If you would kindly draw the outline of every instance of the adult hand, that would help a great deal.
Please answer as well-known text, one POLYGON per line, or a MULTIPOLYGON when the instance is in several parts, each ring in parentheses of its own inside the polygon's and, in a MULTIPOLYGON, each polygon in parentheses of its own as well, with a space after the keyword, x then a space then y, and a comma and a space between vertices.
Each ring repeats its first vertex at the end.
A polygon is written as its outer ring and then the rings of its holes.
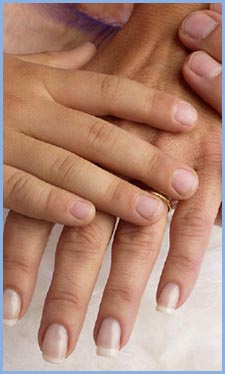
MULTIPOLYGON (((200 187, 196 194, 188 201, 179 203, 174 214, 170 230, 170 248, 158 287, 157 297, 158 309, 169 313, 178 308, 187 300, 196 281, 208 242, 212 226, 219 209, 221 201, 221 118, 211 109, 194 95, 182 81, 179 73, 186 53, 180 46, 176 36, 178 25, 183 17, 193 9, 192 5, 179 5, 155 4, 153 5, 137 5, 131 18, 125 27, 104 50, 95 58, 96 65, 89 64, 87 69, 92 69, 137 79, 142 82, 148 83, 151 87, 163 88, 173 93, 180 94, 197 104, 199 113, 199 124, 192 134, 175 136, 165 132, 152 130, 145 127, 139 128, 134 124, 119 121, 118 125, 151 142, 179 159, 184 160, 197 170, 200 180, 200 187), (158 28, 158 19, 161 19, 161 29, 158 28)), ((101 354, 109 354, 125 345, 131 332, 143 290, 155 261, 158 253, 165 226, 165 218, 153 226, 142 228, 120 222, 114 240, 113 247, 111 272, 104 293, 95 328, 95 340, 101 354)))
POLYGON ((222 112, 222 4, 212 4, 209 10, 205 10, 194 12, 187 16, 183 21, 179 29, 179 35, 180 39, 184 45, 195 52, 189 54, 183 67, 183 71, 184 77, 187 82, 193 89, 198 94, 221 114, 222 112))
MULTIPOLYGON (((217 110, 219 114, 222 114, 222 3, 214 3, 210 5, 210 10, 205 10, 194 12, 187 16, 182 22, 179 29, 179 36, 184 45, 195 52, 188 55, 183 66, 183 74, 185 79, 195 92, 201 96, 208 103, 217 110), (210 73, 213 68, 214 74, 210 73)), ((221 225, 222 223, 222 204, 221 204, 215 223, 221 225)))
MULTIPOLYGON (((64 228, 58 244, 55 271, 51 287, 47 296, 39 334, 39 342, 44 356, 51 361, 60 361, 72 352, 78 338, 89 299, 104 253, 105 247, 110 237, 114 222, 111 217, 98 212, 96 218, 90 225, 80 228, 64 228), (64 275, 64 280, 58 276, 57 269, 61 269, 64 275), (91 275, 87 283, 87 272, 91 275)), ((102 302, 95 330, 95 339, 101 354, 111 355, 126 344, 133 326, 141 296, 159 249, 166 221, 166 215, 157 223, 150 227, 142 227, 121 223, 116 235, 113 249, 112 268, 102 302)), ((180 230, 177 234, 178 238, 177 246, 182 243, 182 232, 184 237, 180 255, 175 263, 179 272, 175 271, 176 278, 180 273, 179 284, 181 293, 177 307, 185 300, 192 284, 185 289, 188 259, 185 264, 182 248, 187 245, 187 255, 190 255, 190 248, 201 250, 197 252, 194 261, 199 260, 195 270, 196 276, 210 232, 205 233, 205 222, 210 229, 220 198, 220 170, 219 158, 220 134, 218 117, 199 101, 199 108, 201 112, 201 122, 202 142, 197 132, 191 139, 180 136, 175 137, 148 129, 144 126, 119 122, 121 126, 128 129, 140 137, 152 141, 164 149, 197 165, 200 170, 201 178, 204 187, 196 200, 192 200, 190 206, 178 205, 177 222, 180 210, 180 230), (210 120, 214 122, 212 128, 213 141, 208 142, 202 124, 205 120, 209 127, 210 120), (209 210, 202 221, 201 212, 204 208, 209 210), (209 186, 205 187, 206 176, 209 177, 209 186), (217 181, 212 192, 212 178, 217 181), (196 208, 199 197, 201 204, 196 208), (210 167, 205 171, 206 162, 210 167), (183 257, 183 267, 179 262, 183 257), (182 282, 182 271, 184 275, 184 282, 182 282), (201 142, 203 149, 197 145, 201 142), (188 242, 187 238, 195 237, 188 242)), ((174 45, 174 31, 162 29, 164 35, 171 35, 168 41, 168 52, 165 42, 159 58, 159 48, 150 49, 146 40, 141 43, 143 30, 137 26, 139 22, 146 27, 149 22, 143 22, 143 17, 149 19, 154 37, 160 35, 154 23, 156 5, 153 14, 146 11, 152 8, 143 5, 136 8, 136 15, 126 33, 121 32, 105 50, 90 68, 94 70, 111 71, 117 70, 122 75, 133 75, 139 80, 148 81, 149 85, 157 86, 161 85, 174 92, 191 97, 191 93, 176 81, 185 54, 174 45), (132 59, 136 63, 139 57, 140 69, 132 71, 132 59), (117 66, 111 66, 112 57, 118 55, 117 66), (132 34, 133 26, 137 30, 141 30, 141 36, 132 34), (171 61, 166 58, 167 54, 179 57, 171 61), (132 45, 127 43, 131 34, 132 36, 132 45), (156 61, 162 62, 153 69, 156 61), (128 57, 127 62, 123 55, 128 57)), ((29 231, 29 221, 21 222, 17 216, 14 222, 17 229, 11 237, 7 236, 7 247, 14 248, 23 227, 22 244, 23 249, 35 237, 34 232, 29 231)), ((167 16, 176 15, 177 19, 173 19, 175 29, 184 14, 168 11, 168 5, 163 5, 158 11, 159 15, 164 17, 163 25, 168 26, 167 16)), ((38 244, 39 248, 46 246, 46 231, 38 244)), ((25 262, 30 274, 34 268, 32 262, 25 262)), ((190 12, 188 6, 184 6, 184 13, 190 12)), ((22 271, 16 273, 23 279, 22 271)), ((152 40, 154 45, 160 45, 157 41, 152 40)), ((174 247, 175 236, 173 231, 173 246, 174 247)), ((187 270, 193 271, 191 264, 187 270)), ((25 304, 28 297, 24 294, 25 304)), ((146 35, 151 35, 147 30, 146 35)))

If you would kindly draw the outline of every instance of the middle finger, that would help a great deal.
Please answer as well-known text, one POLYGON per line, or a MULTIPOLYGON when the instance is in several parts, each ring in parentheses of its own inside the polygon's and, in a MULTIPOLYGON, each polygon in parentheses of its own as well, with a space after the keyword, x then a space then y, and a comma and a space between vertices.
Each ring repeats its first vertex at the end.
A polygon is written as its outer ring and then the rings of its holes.
POLYGON ((114 223, 114 218, 103 213, 98 212, 93 222, 80 230, 66 227, 64 228, 58 243, 55 261, 55 267, 52 282, 46 298, 39 334, 39 343, 45 360, 54 363, 62 362, 73 350, 78 339, 85 315, 88 304, 103 258, 106 249, 111 235, 114 223))

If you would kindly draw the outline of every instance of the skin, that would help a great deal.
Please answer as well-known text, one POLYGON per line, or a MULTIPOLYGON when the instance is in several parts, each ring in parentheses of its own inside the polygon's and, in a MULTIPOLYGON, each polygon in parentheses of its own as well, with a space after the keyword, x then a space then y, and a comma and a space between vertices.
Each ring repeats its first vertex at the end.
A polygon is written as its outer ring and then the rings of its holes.
MULTIPOLYGON (((174 136, 166 133, 156 132, 143 126, 122 122, 117 124, 131 131, 142 138, 147 139, 178 158, 184 159, 196 168, 201 177, 203 186, 195 196, 187 202, 179 205, 171 227, 171 243, 170 258, 177 261, 168 261, 164 272, 168 278, 172 275, 174 279, 179 280, 182 291, 178 307, 185 301, 195 281, 210 233, 210 229, 216 216, 220 202, 220 131, 220 118, 201 101, 197 101, 200 114, 200 126, 195 130, 194 134, 174 136), (180 250, 185 243, 187 254, 186 258, 180 250), (182 226, 182 230, 178 231, 176 221, 182 226), (193 253, 197 254, 193 262, 193 253), (210 142, 207 137, 210 131, 210 142), (199 209, 194 209, 195 204, 199 209)), ((46 302, 39 335, 40 346, 46 329, 52 322, 62 323, 67 329, 69 333, 68 355, 72 351, 78 337, 91 291, 91 282, 94 283, 113 225, 113 218, 98 212, 95 221, 86 228, 74 229, 65 228, 60 239, 57 252, 69 260, 63 264, 59 256, 55 270, 61 269, 68 274, 67 280, 70 285, 70 301, 62 290, 58 293, 59 278, 56 271, 46 302), (90 281, 88 289, 84 296, 87 279, 85 275, 87 266, 90 266, 90 281), (76 267, 76 277, 70 276, 76 267), (87 244, 92 251, 85 251, 87 244), (79 258, 79 269, 75 266, 79 258), (70 303, 74 304, 72 309, 70 303)), ((120 348, 127 342, 135 319, 141 295, 158 252, 166 221, 166 215, 157 224, 143 228, 121 222, 117 231, 113 247, 112 268, 103 298, 95 330, 96 341, 99 326, 104 317, 113 317, 119 321, 122 328, 120 348)), ((154 61, 159 59, 158 50, 145 51, 144 42, 137 55, 131 50, 140 47, 136 36, 137 45, 127 46, 127 39, 131 30, 131 26, 124 33, 120 33, 117 37, 87 69, 110 71, 126 76, 133 76, 138 80, 147 80, 149 85, 167 87, 168 91, 178 92, 194 101, 197 100, 187 88, 177 82, 171 82, 171 75, 176 77, 181 66, 185 53, 174 41, 173 36, 169 41, 169 45, 179 58, 168 66, 161 66, 161 71, 154 70, 154 61), (138 55, 142 60, 140 71, 131 71, 122 58, 116 61, 121 61, 121 65, 111 66, 111 55, 120 55, 124 48, 128 48, 129 55, 132 61, 138 55), (143 65, 147 60, 147 66, 143 65)), ((146 4, 138 7, 131 24, 132 27, 145 17, 151 17, 151 28, 154 23, 153 14, 147 12, 146 4)), ((177 25, 185 14, 180 11, 178 6, 173 26, 177 25)), ((167 46, 160 51, 165 60, 168 53, 167 46)), ((170 32, 174 36, 174 29, 161 30, 162 34, 170 32)), ((152 46, 156 41, 160 34, 153 34, 152 46)), ((20 219, 17 215, 13 224, 18 223, 20 219)), ((159 10, 166 23, 166 15, 159 10)), ((187 7, 184 13, 192 10, 187 7)), ((165 279, 162 275, 161 286, 165 279)))
POLYGON ((93 204, 101 210, 137 224, 144 225, 159 220, 164 210, 164 204, 157 198, 152 199, 158 206, 154 211, 142 215, 138 208, 138 203, 142 198, 152 197, 148 193, 99 167, 96 164, 127 177, 132 177, 176 199, 189 198, 197 190, 197 176, 194 171, 154 147, 121 129, 99 118, 110 115, 162 127, 176 132, 180 130, 190 131, 192 126, 184 126, 178 123, 173 116, 173 112, 179 102, 176 98, 127 79, 118 79, 113 76, 72 69, 74 65, 72 61, 76 61, 75 67, 83 64, 93 56, 93 44, 83 45, 88 58, 76 60, 76 53, 62 52, 60 64, 66 66, 67 70, 58 68, 57 57, 53 53, 48 56, 51 66, 43 66, 45 54, 17 57, 4 55, 5 70, 4 77, 4 206, 17 212, 30 217, 73 226, 87 224, 94 218, 95 211, 93 204), (184 169, 196 176, 196 184, 189 190, 182 193, 174 187, 173 177, 179 169, 184 169), (88 214, 82 220, 72 214, 80 201, 88 206, 88 202, 78 197, 91 201, 88 214), (164 164, 164 173, 156 178, 156 172, 164 164), (63 132, 54 124, 63 122, 65 127, 63 132), (35 101, 39 111, 33 114, 32 107, 35 101), (158 105, 165 109, 158 114, 158 105), (136 154, 130 152, 130 149, 136 149, 136 154), (11 107, 16 108, 12 113, 11 107))

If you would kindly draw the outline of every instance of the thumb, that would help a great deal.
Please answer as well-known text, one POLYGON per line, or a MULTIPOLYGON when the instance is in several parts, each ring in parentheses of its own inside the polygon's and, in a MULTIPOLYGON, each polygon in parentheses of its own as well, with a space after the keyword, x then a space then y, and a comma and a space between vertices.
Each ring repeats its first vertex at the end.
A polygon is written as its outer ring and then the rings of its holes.
POLYGON ((90 42, 87 42, 73 49, 68 51, 46 52, 39 53, 35 54, 21 55, 17 55, 18 58, 25 61, 43 65, 48 66, 53 68, 70 69, 76 69, 80 68, 90 61, 92 57, 96 54, 97 50, 94 44, 90 42))

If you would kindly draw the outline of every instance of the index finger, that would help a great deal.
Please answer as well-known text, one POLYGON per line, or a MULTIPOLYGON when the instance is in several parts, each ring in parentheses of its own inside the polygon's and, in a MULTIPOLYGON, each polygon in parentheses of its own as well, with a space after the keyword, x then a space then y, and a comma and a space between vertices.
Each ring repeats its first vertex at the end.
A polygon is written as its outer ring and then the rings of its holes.
POLYGON ((44 75, 45 84, 50 94, 54 100, 65 106, 98 116, 105 116, 110 115, 129 120, 142 123, 173 132, 181 131, 182 132, 190 131, 197 122, 198 117, 197 112, 193 106, 181 99, 158 90, 149 88, 143 84, 118 76, 82 71, 51 69, 44 75))

